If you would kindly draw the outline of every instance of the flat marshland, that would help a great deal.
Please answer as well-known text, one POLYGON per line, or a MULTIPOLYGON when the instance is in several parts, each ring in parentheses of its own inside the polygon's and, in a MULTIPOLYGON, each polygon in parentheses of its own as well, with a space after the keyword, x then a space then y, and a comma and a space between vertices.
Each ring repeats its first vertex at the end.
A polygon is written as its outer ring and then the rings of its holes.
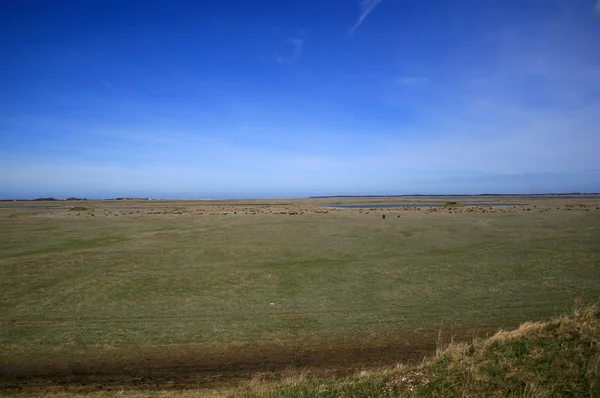
MULTIPOLYGON (((569 311, 576 299, 595 302, 600 296, 600 198, 486 198, 515 206, 375 209, 376 204, 430 203, 441 199, 328 199, 260 201, 115 201, 0 202, 0 389, 99 386, 168 388, 225 383, 291 367, 310 369, 325 374, 402 361, 417 361, 435 350, 439 340, 466 339, 569 311), (366 209, 327 209, 323 207, 348 204, 374 206, 366 209)), ((460 203, 481 202, 480 198, 456 198, 460 203)))

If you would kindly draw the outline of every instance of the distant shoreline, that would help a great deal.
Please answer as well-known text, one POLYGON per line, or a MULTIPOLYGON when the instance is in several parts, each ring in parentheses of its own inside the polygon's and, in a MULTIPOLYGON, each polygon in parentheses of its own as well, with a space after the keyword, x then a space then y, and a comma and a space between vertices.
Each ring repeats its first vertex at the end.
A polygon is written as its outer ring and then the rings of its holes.
POLYGON ((309 199, 341 198, 387 198, 410 197, 536 197, 540 196, 545 197, 583 196, 581 197, 592 196, 600 196, 600 193, 542 193, 538 194, 419 194, 397 195, 340 195, 318 196, 310 196, 309 199))
POLYGON ((25 199, 0 199, 0 202, 47 202, 64 201, 68 202, 83 201, 225 201, 248 200, 271 200, 294 199, 362 199, 409 198, 428 198, 437 197, 441 198, 462 197, 523 197, 535 198, 537 197, 544 198, 552 197, 561 198, 570 198, 574 197, 589 198, 600 197, 600 193, 553 193, 523 194, 516 193, 512 194, 416 194, 394 195, 332 195, 314 196, 290 198, 227 198, 213 199, 199 198, 196 199, 190 198, 109 198, 99 199, 95 198, 91 199, 85 198, 70 198, 62 199, 49 197, 47 198, 25 199))

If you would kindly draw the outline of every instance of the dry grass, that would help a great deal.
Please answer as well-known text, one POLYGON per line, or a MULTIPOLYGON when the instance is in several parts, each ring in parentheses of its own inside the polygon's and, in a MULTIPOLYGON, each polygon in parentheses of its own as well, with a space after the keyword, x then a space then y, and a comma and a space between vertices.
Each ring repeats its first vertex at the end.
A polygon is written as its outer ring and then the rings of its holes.
POLYGON ((87 392, 71 392, 65 391, 34 393, 24 393, 6 394, 9 396, 23 398, 27 397, 60 398, 77 398, 81 397, 92 398, 146 398, 150 397, 171 398, 221 398, 229 396, 232 394, 231 390, 216 390, 201 389, 197 390, 127 390, 109 391, 87 392))
POLYGON ((475 339, 470 343, 451 344, 418 366, 400 366, 383 370, 360 373, 354 377, 337 381, 325 380, 300 380, 292 384, 286 383, 260 385, 252 385, 233 395, 241 397, 336 397, 344 396, 361 397, 425 396, 430 397, 507 397, 543 397, 560 396, 595 397, 600 396, 600 313, 596 305, 579 307, 570 315, 557 317, 545 322, 529 322, 512 331, 502 331, 487 339, 475 339))

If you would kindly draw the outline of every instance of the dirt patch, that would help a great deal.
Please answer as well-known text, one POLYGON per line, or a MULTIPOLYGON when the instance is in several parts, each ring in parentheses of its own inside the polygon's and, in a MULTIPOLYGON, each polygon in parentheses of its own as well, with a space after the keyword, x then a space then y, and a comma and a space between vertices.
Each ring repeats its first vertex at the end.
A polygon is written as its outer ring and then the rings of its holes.
POLYGON ((191 354, 169 352, 146 355, 123 357, 104 361, 80 363, 75 362, 46 364, 24 363, 16 365, 0 365, 0 390, 33 392, 44 391, 80 391, 154 389, 184 389, 235 386, 259 376, 263 380, 276 380, 294 371, 317 377, 339 377, 351 374, 363 369, 399 363, 417 363, 435 350, 435 342, 425 342, 418 346, 407 346, 399 342, 391 342, 385 344, 361 347, 355 344, 335 347, 294 347, 276 346, 253 349, 241 347, 216 355, 201 357, 191 354))

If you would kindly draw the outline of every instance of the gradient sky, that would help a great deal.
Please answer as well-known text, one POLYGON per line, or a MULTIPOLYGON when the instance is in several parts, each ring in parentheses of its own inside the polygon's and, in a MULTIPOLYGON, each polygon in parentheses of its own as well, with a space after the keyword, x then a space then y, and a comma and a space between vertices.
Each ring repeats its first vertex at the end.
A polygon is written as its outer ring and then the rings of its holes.
POLYGON ((592 0, 269 0, 213 1, 89 0, 1 0, 0 7, 0 198, 149 196, 155 198, 299 197, 312 195, 591 192, 600 192, 600 4, 592 0))

